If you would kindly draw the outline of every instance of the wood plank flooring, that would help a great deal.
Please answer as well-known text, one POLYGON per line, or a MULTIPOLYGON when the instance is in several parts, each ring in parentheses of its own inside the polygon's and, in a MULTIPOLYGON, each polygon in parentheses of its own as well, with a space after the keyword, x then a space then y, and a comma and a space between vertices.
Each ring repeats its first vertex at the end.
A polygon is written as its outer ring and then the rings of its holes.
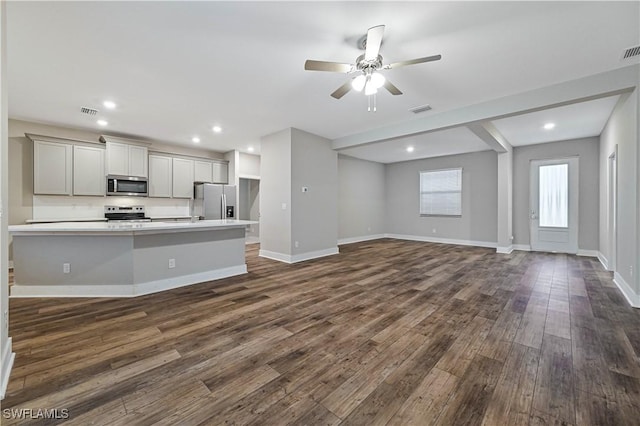
POLYGON ((69 419, 2 419, 2 424, 191 425, 339 425, 638 425, 640 421, 640 311, 629 306, 595 258, 519 252, 503 256, 490 249, 385 239, 340 247, 340 255, 289 265, 257 257, 257 244, 246 248, 249 274, 132 299, 10 299, 10 328, 16 359, 2 409, 68 409, 69 419))

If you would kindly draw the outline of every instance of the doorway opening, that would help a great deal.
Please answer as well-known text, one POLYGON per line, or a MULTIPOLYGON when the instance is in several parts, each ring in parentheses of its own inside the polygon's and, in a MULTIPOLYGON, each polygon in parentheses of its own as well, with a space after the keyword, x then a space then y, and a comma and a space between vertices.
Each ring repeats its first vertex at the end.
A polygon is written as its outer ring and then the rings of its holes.
MULTIPOLYGON (((239 178, 239 213, 238 218, 242 220, 260 221, 260 216, 259 201, 260 179, 244 178, 239 178)), ((247 228, 246 237, 246 243, 251 244, 260 243, 259 234, 259 223, 257 224, 251 225, 247 228)))

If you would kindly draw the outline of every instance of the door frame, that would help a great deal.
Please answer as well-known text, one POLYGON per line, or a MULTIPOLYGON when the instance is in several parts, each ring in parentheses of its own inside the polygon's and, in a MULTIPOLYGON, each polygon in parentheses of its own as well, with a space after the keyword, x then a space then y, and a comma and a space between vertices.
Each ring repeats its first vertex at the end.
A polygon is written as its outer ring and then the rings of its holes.
POLYGON ((609 258, 607 261, 607 269, 611 271, 616 271, 617 245, 617 202, 618 180, 617 166, 618 150, 617 144, 614 149, 608 159, 608 222, 607 227, 609 235, 609 258))
MULTIPOLYGON (((530 165, 529 178, 530 182, 529 217, 530 247, 532 251, 559 252, 574 254, 578 254, 579 216, 579 156, 572 156, 570 157, 563 157, 531 160, 530 165), (539 223, 538 201, 539 196, 538 192, 539 182, 539 167, 546 165, 553 165, 556 164, 568 164, 568 177, 569 181, 568 190, 568 241, 566 250, 554 246, 550 243, 539 243, 537 236, 537 232, 540 228, 539 223)), ((543 228, 551 232, 558 231, 558 228, 543 228)))

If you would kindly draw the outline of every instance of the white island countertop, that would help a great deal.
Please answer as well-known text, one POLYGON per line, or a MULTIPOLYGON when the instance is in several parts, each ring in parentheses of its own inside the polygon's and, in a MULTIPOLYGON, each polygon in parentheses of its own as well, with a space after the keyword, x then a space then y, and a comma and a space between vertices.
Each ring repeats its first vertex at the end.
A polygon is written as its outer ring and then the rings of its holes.
POLYGON ((112 234, 119 235, 167 233, 176 232, 188 232, 208 230, 218 230, 243 227, 259 223, 254 221, 227 219, 220 220, 202 220, 191 222, 75 222, 43 223, 23 225, 13 225, 8 228, 10 234, 15 236, 77 234, 94 234, 105 235, 112 234))

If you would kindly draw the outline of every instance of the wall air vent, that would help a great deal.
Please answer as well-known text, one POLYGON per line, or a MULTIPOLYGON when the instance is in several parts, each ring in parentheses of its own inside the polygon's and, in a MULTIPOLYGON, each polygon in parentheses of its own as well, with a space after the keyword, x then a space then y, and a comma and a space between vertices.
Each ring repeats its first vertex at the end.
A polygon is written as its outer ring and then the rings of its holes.
POLYGON ((430 105, 426 104, 426 105, 419 106, 408 109, 415 114, 417 114, 428 111, 432 109, 430 105))
POLYGON ((95 116, 98 112, 98 110, 96 109, 85 107, 81 107, 81 113, 84 114, 91 116, 95 116))
POLYGON ((628 48, 623 52, 622 58, 623 60, 638 56, 640 56, 640 46, 636 46, 628 48))

